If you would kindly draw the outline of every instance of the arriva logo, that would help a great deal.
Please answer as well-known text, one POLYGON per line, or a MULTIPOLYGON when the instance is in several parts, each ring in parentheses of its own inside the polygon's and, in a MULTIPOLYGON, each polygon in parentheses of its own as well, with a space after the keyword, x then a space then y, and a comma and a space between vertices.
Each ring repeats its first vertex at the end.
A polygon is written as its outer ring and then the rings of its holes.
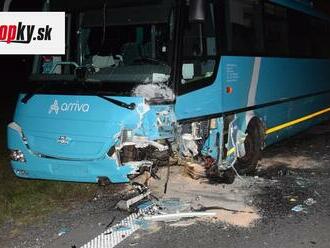
POLYGON ((54 103, 50 105, 50 107, 48 113, 51 114, 54 112, 56 115, 60 112, 85 112, 83 113, 89 112, 90 106, 89 104, 80 104, 79 102, 73 103, 65 103, 59 104, 58 100, 54 100, 54 103))

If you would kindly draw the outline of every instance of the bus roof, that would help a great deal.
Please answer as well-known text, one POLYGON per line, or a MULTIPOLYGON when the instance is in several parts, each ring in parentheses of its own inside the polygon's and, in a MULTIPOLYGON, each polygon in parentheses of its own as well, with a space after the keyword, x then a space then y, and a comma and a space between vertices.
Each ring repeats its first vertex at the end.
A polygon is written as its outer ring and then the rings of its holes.
POLYGON ((284 6, 288 8, 294 9, 298 11, 303 12, 309 15, 330 21, 330 16, 318 10, 313 7, 313 1, 307 0, 271 0, 269 1, 283 6, 284 6))

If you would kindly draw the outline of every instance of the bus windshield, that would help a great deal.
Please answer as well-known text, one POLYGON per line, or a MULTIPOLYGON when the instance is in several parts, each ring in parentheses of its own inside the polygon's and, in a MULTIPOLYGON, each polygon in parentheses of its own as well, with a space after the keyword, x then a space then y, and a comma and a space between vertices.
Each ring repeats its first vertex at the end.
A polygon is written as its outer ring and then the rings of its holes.
POLYGON ((142 84, 161 84, 168 85, 171 72, 171 59, 173 45, 174 13, 171 1, 162 1, 157 0, 150 4, 137 6, 133 4, 126 6, 104 6, 100 9, 84 10, 69 16, 70 22, 67 14, 67 30, 71 30, 67 44, 67 50, 65 56, 38 56, 36 64, 31 79, 35 83, 41 83, 49 85, 42 88, 63 88, 54 85, 65 84, 65 85, 82 82, 91 93, 103 92, 107 93, 128 95, 138 86, 142 84))

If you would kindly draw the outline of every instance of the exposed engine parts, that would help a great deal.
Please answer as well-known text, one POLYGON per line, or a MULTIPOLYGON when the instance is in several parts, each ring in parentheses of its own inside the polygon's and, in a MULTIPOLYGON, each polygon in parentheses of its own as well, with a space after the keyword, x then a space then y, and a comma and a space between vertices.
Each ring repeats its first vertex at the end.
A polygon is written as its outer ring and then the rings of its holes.
POLYGON ((137 161, 151 161, 154 167, 155 166, 165 166, 168 164, 169 160, 169 151, 167 150, 163 151, 159 151, 156 147, 148 145, 147 147, 141 148, 140 148, 135 145, 127 145, 122 148, 119 152, 119 160, 123 163, 125 163, 137 161))
POLYGON ((209 134, 209 128, 210 122, 208 121, 204 121, 200 122, 186 123, 181 126, 181 137, 179 138, 180 142, 180 155, 182 155, 186 157, 195 157, 200 154, 204 143, 207 138, 209 134))

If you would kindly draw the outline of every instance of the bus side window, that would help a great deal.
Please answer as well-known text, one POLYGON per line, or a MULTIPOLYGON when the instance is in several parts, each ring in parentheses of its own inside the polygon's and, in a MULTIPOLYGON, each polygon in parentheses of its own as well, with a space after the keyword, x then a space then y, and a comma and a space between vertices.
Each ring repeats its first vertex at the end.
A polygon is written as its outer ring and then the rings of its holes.
POLYGON ((183 41, 183 51, 182 80, 182 84, 184 84, 198 81, 212 77, 215 68, 217 51, 215 30, 214 7, 213 1, 207 1, 206 16, 205 22, 201 23, 190 23, 186 17, 185 20, 185 27, 183 41))
POLYGON ((249 55, 253 54, 262 50, 262 38, 257 36, 262 32, 261 17, 262 9, 260 5, 259 1, 253 0, 227 0, 226 5, 227 5, 226 12, 226 48, 227 52, 235 54, 245 55, 249 55))
POLYGON ((313 58, 314 57, 330 58, 330 23, 327 22, 323 20, 315 18, 311 18, 311 36, 310 34, 311 41, 311 46, 313 58))
POLYGON ((268 55, 275 56, 273 55, 287 56, 289 52, 288 29, 287 19, 288 17, 287 9, 283 7, 267 3, 265 3, 264 8, 264 37, 266 54, 268 55))
POLYGON ((309 57, 313 54, 311 54, 312 46, 311 48, 310 29, 310 22, 311 18, 307 15, 293 10, 289 10, 288 20, 289 26, 289 39, 290 55, 294 57, 309 57))

